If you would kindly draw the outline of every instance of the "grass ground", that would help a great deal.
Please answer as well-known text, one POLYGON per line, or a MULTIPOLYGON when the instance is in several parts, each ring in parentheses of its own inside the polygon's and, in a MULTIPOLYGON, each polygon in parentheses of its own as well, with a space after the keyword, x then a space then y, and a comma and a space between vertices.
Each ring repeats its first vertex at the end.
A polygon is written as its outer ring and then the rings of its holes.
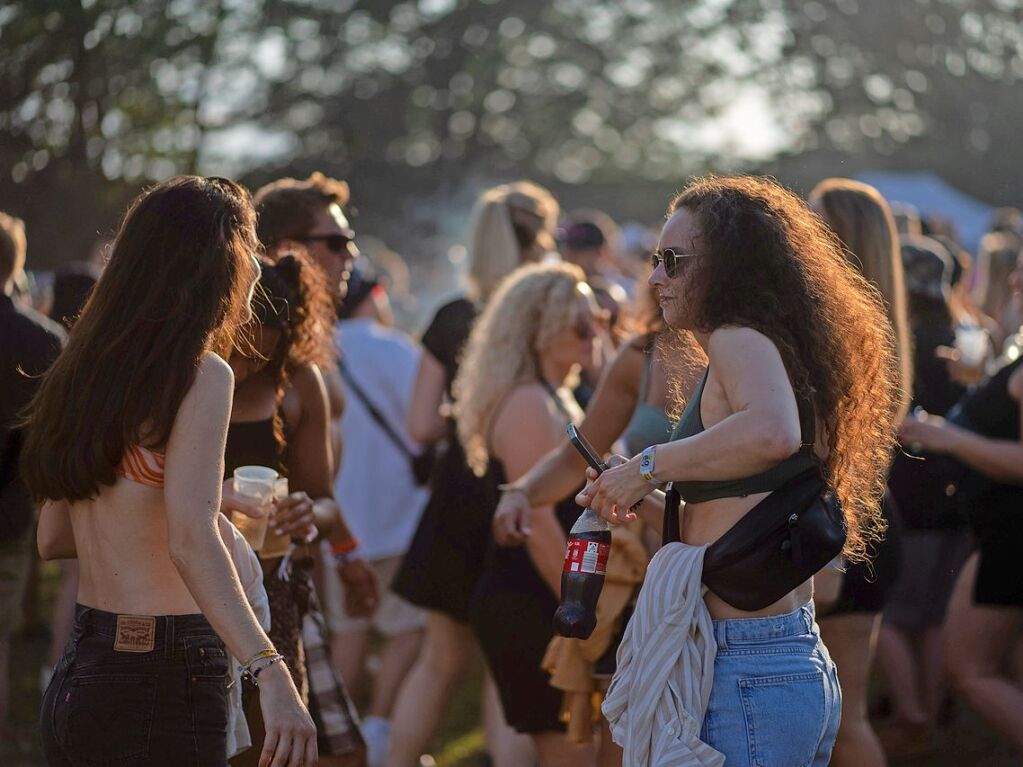
MULTIPOLYGON (((43 767, 37 734, 37 717, 40 695, 38 687, 39 670, 43 663, 48 649, 48 640, 45 636, 33 638, 17 636, 12 647, 12 726, 22 739, 17 742, 0 740, 0 767, 43 767)), ((1008 745, 971 711, 960 705, 955 721, 940 733, 940 748, 933 757, 904 763, 913 767, 1016 767, 1021 762, 1008 745)), ((481 671, 478 660, 452 703, 443 727, 431 748, 437 767, 484 767, 488 762, 484 755, 484 740, 479 725, 479 687, 481 671)), ((48 615, 56 584, 55 568, 45 565, 40 587, 44 615, 48 615)), ((9 620, 11 616, 0 616, 0 620, 9 620)))

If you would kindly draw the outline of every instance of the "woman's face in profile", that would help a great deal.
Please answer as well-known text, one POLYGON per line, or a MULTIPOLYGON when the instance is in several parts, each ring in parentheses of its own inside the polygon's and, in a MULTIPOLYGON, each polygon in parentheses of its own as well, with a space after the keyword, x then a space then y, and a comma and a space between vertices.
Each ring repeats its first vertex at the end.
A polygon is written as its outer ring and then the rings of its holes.
POLYGON ((281 330, 250 321, 239 335, 235 349, 230 358, 229 363, 235 375, 235 381, 236 387, 252 376, 262 371, 274 355, 276 351, 281 338, 281 330))
POLYGON ((695 217, 687 208, 680 208, 665 222, 658 244, 658 253, 662 255, 662 259, 649 278, 649 285, 654 289, 666 324, 675 329, 693 330, 692 310, 695 298, 692 280, 698 258, 696 245, 700 237, 695 217))

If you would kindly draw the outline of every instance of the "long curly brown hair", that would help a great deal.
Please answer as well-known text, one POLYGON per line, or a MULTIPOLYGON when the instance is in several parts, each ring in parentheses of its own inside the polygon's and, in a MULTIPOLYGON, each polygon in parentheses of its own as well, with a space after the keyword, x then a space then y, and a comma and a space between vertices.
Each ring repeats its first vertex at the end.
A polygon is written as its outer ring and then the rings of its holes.
POLYGON ((694 214, 700 234, 696 244, 700 253, 713 253, 713 257, 697 259, 686 275, 696 300, 691 310, 696 327, 705 332, 724 326, 747 326, 767 336, 778 347, 797 397, 812 401, 826 434, 828 454, 824 461, 825 480, 841 501, 848 529, 845 555, 852 560, 866 559, 868 546, 880 540, 886 526, 879 509, 895 441, 895 418, 899 405, 900 376, 895 353, 895 342, 882 295, 845 259, 840 242, 821 219, 812 213, 800 198, 769 179, 750 177, 707 177, 695 181, 671 202, 669 215, 682 207, 694 214))
MULTIPOLYGON (((334 307, 318 268, 298 253, 287 253, 274 262, 261 258, 261 274, 252 298, 253 323, 280 331, 280 338, 264 369, 275 385, 277 406, 274 411, 274 433, 282 459, 286 443, 280 405, 293 373, 304 365, 330 366, 337 358, 332 336, 335 319, 334 307)), ((250 344, 239 344, 237 352, 250 358, 255 353, 250 344)))

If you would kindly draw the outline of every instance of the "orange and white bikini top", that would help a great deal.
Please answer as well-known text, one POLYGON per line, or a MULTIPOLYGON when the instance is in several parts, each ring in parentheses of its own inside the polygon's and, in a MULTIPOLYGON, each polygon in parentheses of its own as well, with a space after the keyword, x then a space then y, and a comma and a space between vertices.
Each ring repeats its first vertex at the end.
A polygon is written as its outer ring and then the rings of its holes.
POLYGON ((117 469, 118 475, 129 480, 155 488, 160 488, 164 487, 165 461, 165 455, 137 445, 133 445, 127 448, 117 469))

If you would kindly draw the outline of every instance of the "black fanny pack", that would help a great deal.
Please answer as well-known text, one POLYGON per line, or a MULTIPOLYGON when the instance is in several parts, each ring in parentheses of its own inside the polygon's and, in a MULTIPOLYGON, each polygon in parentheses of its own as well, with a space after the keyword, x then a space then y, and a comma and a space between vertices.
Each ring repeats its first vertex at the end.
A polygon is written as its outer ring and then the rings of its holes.
MULTIPOLYGON (((818 572, 842 552, 846 538, 845 520, 838 499, 827 489, 820 466, 814 465, 783 483, 754 507, 707 549, 704 559, 702 581, 716 595, 737 609, 753 612, 770 606, 818 572)), ((662 543, 680 542, 679 519, 680 494, 670 485, 666 494, 662 543)), ((811 402, 799 402, 803 449, 811 450, 815 442, 815 418, 811 402)))
MULTIPOLYGON (((818 469, 810 469, 789 480, 758 504, 707 549, 704 559, 702 582, 715 594, 727 603, 743 611, 761 610, 776 602, 818 572, 841 552, 846 538, 844 518, 837 498, 827 490, 818 469)), ((679 493, 670 487, 665 500, 664 543, 679 541, 679 493)))

